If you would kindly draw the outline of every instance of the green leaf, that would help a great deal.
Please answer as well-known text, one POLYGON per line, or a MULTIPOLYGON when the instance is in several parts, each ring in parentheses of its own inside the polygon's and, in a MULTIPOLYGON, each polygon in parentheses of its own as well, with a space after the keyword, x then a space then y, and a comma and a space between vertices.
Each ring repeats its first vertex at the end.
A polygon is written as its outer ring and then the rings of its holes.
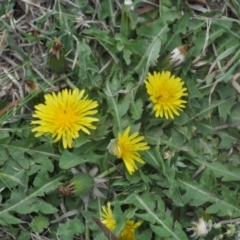
POLYGON ((176 46, 176 39, 179 39, 180 32, 181 33, 185 34, 187 29, 188 28, 191 15, 192 14, 185 13, 177 22, 174 26, 173 31, 173 32, 169 38, 166 45, 165 46, 163 50, 163 51, 168 50, 172 50, 176 47, 180 47, 178 46, 176 46), (173 41, 173 45, 172 43, 173 41))
POLYGON ((172 235, 170 231, 169 231, 165 228, 161 226, 156 226, 152 224, 150 224, 150 226, 154 233, 155 232, 158 236, 163 237, 165 238, 163 239, 168 239, 172 235))
MULTIPOLYGON (((213 43, 215 42, 213 41, 218 41, 222 38, 219 37, 223 36, 223 40, 225 38, 224 33, 226 33, 224 29, 218 25, 216 25, 213 21, 213 25, 212 23, 211 26, 209 37, 209 45, 213 43)), ((232 22, 231 21, 227 21, 223 20, 221 24, 226 26, 224 27, 231 28, 232 24, 232 22)), ((229 35, 229 40, 233 37, 229 35)), ((231 46, 233 46, 232 44, 231 46)))
POLYGON ((18 240, 24 240, 32 238, 30 236, 30 232, 24 229, 22 230, 21 231, 19 237, 18 235, 18 240))
POLYGON ((161 46, 161 41, 157 38, 156 37, 154 42, 153 40, 152 42, 148 48, 146 54, 148 56, 147 61, 147 68, 151 65, 153 65, 157 58, 158 58, 161 46))
POLYGON ((146 49, 145 53, 141 57, 141 58, 138 64, 135 68, 135 71, 140 73, 141 75, 143 70, 144 69, 148 70, 149 66, 153 63, 153 59, 156 59, 156 53, 153 51, 157 51, 157 53, 159 53, 161 45, 161 41, 158 39, 161 38, 164 34, 164 33, 167 29, 166 25, 162 28, 157 28, 157 31, 153 33, 155 34, 153 38, 146 49), (147 61, 146 63, 144 62, 147 61))
POLYGON ((7 38, 7 41, 12 50, 16 51, 24 60, 27 60, 28 59, 26 55, 15 41, 12 37, 12 36, 10 33, 7 38))
MULTIPOLYGON (((141 208, 145 210, 146 212, 152 216, 152 219, 154 219, 156 223, 157 224, 161 226, 159 227, 163 230, 161 231, 156 231, 155 233, 159 235, 157 236, 162 236, 166 237, 165 239, 187 240, 188 239, 186 235, 183 231, 181 225, 176 222, 173 224, 174 221, 173 220, 171 214, 172 213, 168 210, 164 213, 165 217, 163 218, 159 218, 159 217, 153 210, 154 208, 149 205, 149 197, 148 199, 144 199, 137 195, 135 195, 136 201, 136 203, 140 204, 141 208)), ((152 225, 150 225, 153 231, 157 229, 157 227, 154 227, 152 228, 152 225)), ((164 208, 160 210, 163 211, 164 208)))
POLYGON ((82 31, 86 34, 87 34, 91 35, 96 37, 96 38, 99 42, 106 50, 112 57, 117 64, 119 61, 119 60, 116 55, 114 49, 113 51, 113 46, 115 47, 117 43, 117 41, 109 36, 109 31, 101 31, 96 29, 90 28, 92 29, 86 29, 82 31))
POLYGON ((218 147, 220 149, 230 149, 234 142, 236 142, 238 139, 238 134, 235 130, 235 129, 222 130, 220 131, 215 130, 216 123, 211 123, 208 121, 203 121, 199 122, 196 122, 197 130, 199 133, 204 134, 210 135, 208 134, 217 135, 220 137, 221 141, 218 147))
POLYGON ((214 21, 214 25, 215 24, 222 28, 227 32, 231 34, 229 35, 231 35, 237 38, 238 39, 240 39, 240 36, 230 29, 229 30, 229 26, 226 26, 222 25, 222 22, 221 24, 216 21, 214 21))
POLYGON ((173 128, 171 130, 171 135, 172 139, 171 144, 172 144, 179 149, 181 149, 184 144, 185 141, 181 134, 173 128))
POLYGON ((22 221, 21 220, 6 212, 2 212, 4 213, 0 213, 0 224, 3 225, 18 224, 22 223, 22 221))
POLYGON ((123 51, 123 58, 128 66, 129 65, 131 64, 131 58, 132 52, 127 49, 124 48, 123 51))
POLYGON ((144 221, 148 222, 152 224, 155 224, 156 222, 157 221, 153 218, 151 213, 146 213, 146 212, 142 214, 138 213, 135 214, 137 218, 139 218, 143 220, 144 221))
POLYGON ((111 1, 102 1, 101 6, 98 11, 99 20, 102 21, 108 17, 110 17, 110 19, 113 19, 114 18, 113 13, 114 15, 113 10, 114 12, 113 7, 113 2, 111 1))
POLYGON ((186 76, 185 78, 187 79, 184 79, 187 86, 188 95, 189 99, 195 98, 199 98, 199 99, 203 98, 203 94, 198 90, 197 86, 196 82, 197 83, 195 79, 189 78, 186 76))
POLYGON ((182 125, 180 126, 176 126, 174 127, 176 130, 177 131, 187 138, 187 140, 190 140, 192 137, 191 126, 189 123, 187 127, 182 125))
POLYGON ((238 104, 236 105, 232 108, 231 113, 229 117, 231 123, 240 123, 240 113, 238 104))
POLYGON ((32 231, 40 233, 44 231, 43 230, 49 226, 49 222, 48 218, 41 215, 40 216, 34 217, 31 223, 31 227, 32 231))
POLYGON ((141 98, 138 99, 138 100, 131 102, 130 109, 131 114, 132 118, 132 119, 137 120, 141 118, 143 110, 143 102, 141 98))
POLYGON ((121 209, 121 207, 119 201, 115 201, 114 207, 114 211, 113 211, 115 219, 117 224, 114 230, 114 234, 117 236, 119 236, 121 233, 125 225, 126 221, 126 220, 121 209))
POLYGON ((62 169, 69 169, 75 166, 83 163, 86 162, 86 159, 83 158, 79 155, 72 153, 67 150, 64 150, 64 151, 61 157, 60 158, 59 167, 62 169))
POLYGON ((142 232, 140 233, 142 234, 137 234, 136 232, 136 239, 142 239, 140 238, 145 239, 152 239, 152 234, 153 234, 151 229, 148 229, 142 232))
MULTIPOLYGON (((44 155, 55 158, 59 159, 59 155, 53 153, 52 150, 53 149, 50 149, 44 145, 43 147, 37 147, 32 148, 33 145, 38 142, 38 139, 36 138, 27 138, 29 139, 24 139, 24 141, 20 140, 11 142, 12 143, 6 143, 6 141, 2 140, 0 142, 0 147, 6 148, 12 155, 14 159, 18 161, 20 157, 23 158, 24 158, 24 153, 30 154, 30 155, 38 153, 44 155)), ((49 143, 45 145, 49 146, 49 143)))
POLYGON ((61 224, 59 225, 58 230, 57 232, 60 237, 61 240, 66 240, 73 239, 74 235, 78 235, 84 232, 85 230, 84 224, 78 219, 69 219, 67 223, 61 224))
POLYGON ((121 116, 123 116, 125 114, 128 109, 128 107, 130 103, 130 99, 128 96, 125 101, 123 99, 122 103, 119 103, 117 97, 114 97, 114 94, 111 88, 111 85, 107 83, 106 84, 106 93, 109 97, 107 98, 108 104, 111 110, 111 113, 113 116, 117 126, 118 126, 118 129, 121 129, 121 121, 122 123, 121 116), (127 108, 124 107, 126 106, 127 108))
POLYGON ((0 129, 0 139, 8 138, 9 136, 9 132, 4 129, 0 129))
MULTIPOLYGON (((40 212, 44 214, 52 214, 57 212, 58 210, 50 204, 46 203, 46 202, 39 198, 28 198, 23 205, 19 205, 14 208, 14 211, 20 214, 27 214, 35 212, 40 212)), ((13 202, 11 197, 11 204, 15 203, 16 204, 18 202, 13 202)))
POLYGON ((188 122, 189 122, 190 119, 188 115, 184 112, 180 112, 180 116, 176 116, 174 119, 174 124, 182 126, 186 124, 188 122))
POLYGON ((79 64, 79 71, 78 75, 81 80, 83 80, 87 79, 87 70, 88 66, 89 58, 91 51, 89 47, 85 42, 86 41, 82 41, 78 43, 77 44, 79 60, 78 62, 79 64))
POLYGON ((22 183, 23 184, 24 184, 23 181, 24 176, 27 175, 26 171, 19 166, 18 162, 9 157, 7 162, 5 164, 1 169, 1 172, 4 174, 1 176, 0 177, 1 181, 0 182, 0 187, 6 187, 11 188, 15 186, 17 186, 22 183), (3 175, 5 174, 5 176, 3 175))
POLYGON ((146 50, 146 44, 149 44, 147 43, 149 42, 144 39, 139 39, 135 41, 128 41, 126 44, 125 48, 126 48, 131 52, 136 55, 141 57, 145 54, 146 50))
POLYGON ((236 46, 233 46, 227 49, 216 58, 215 62, 217 62, 223 59, 224 59, 230 55, 234 52, 239 48, 239 45, 234 45, 236 46))
POLYGON ((232 213, 232 217, 239 217, 240 215, 240 211, 238 202, 236 206, 236 201, 234 202, 230 202, 226 199, 218 195, 211 190, 213 189, 207 189, 206 186, 201 186, 200 184, 196 183, 193 181, 188 181, 186 176, 184 176, 180 178, 182 179, 178 179, 179 184, 179 188, 183 188, 186 192, 182 197, 183 201, 184 199, 185 204, 189 204, 190 203, 191 205, 196 207, 201 206, 206 203, 211 203, 211 206, 209 206, 209 212, 217 212, 222 216, 228 216, 230 211, 232 213))
POLYGON ((156 151, 158 151, 158 149, 154 151, 153 150, 149 150, 142 153, 143 159, 149 164, 154 167, 157 171, 161 172, 163 164, 162 158, 157 154, 156 155, 156 151))
POLYGON ((10 212, 15 211, 22 213, 22 212, 27 213, 31 211, 36 212, 41 211, 45 213, 54 213, 58 210, 42 200, 35 198, 38 196, 42 196, 47 192, 51 190, 55 189, 56 185, 57 184, 65 177, 63 176, 59 176, 52 179, 48 179, 48 180, 45 184, 38 188, 32 189, 31 193, 25 197, 23 192, 19 189, 18 191, 16 190, 12 192, 12 194, 11 201, 3 205, 0 211, 0 219, 4 222, 8 224, 15 224, 21 222, 19 219, 17 223, 17 219, 11 215, 10 216, 10 212), (42 209, 44 207, 47 209, 42 209))
POLYGON ((231 115, 231 110, 235 103, 235 99, 230 99, 229 101, 223 104, 218 107, 220 117, 222 118, 223 122, 226 122, 227 117, 231 115))
POLYGON ((8 174, 2 173, 0 171, 0 180, 4 182, 5 182, 6 179, 13 181, 19 184, 23 185, 20 180, 21 179, 19 179, 16 177, 8 174))
POLYGON ((138 36, 141 36, 149 38, 155 38, 156 36, 160 36, 160 32, 161 34, 161 38, 166 37, 166 33, 170 30, 169 29, 167 25, 162 18, 160 18, 155 21, 144 26, 141 26, 141 27, 137 29, 137 32, 138 36))
POLYGON ((225 182, 232 181, 240 181, 240 170, 237 168, 232 168, 227 164, 223 164, 219 162, 215 161, 216 162, 203 162, 202 159, 195 159, 193 160, 199 164, 199 166, 203 164, 210 170, 214 172, 214 174, 217 178, 221 178, 221 181, 227 181, 225 182))
POLYGON ((117 106, 118 112, 119 117, 123 117, 125 115, 129 108, 130 103, 132 99, 131 95, 130 94, 126 94, 128 95, 125 95, 125 97, 117 102, 117 106))

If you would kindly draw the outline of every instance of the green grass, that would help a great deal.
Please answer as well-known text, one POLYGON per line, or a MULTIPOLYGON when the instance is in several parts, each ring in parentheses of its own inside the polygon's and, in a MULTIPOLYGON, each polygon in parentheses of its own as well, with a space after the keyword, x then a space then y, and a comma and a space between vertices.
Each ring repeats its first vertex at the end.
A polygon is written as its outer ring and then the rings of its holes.
POLYGON ((240 55, 240 5, 238 0, 225 0, 218 10, 215 4, 210 4, 211 9, 204 5, 192 5, 185 1, 166 0, 162 1, 134 1, 134 10, 120 1, 108 1, 61 0, 41 2, 4 1, 0 5, 0 196, 0 238, 24 240, 29 239, 62 239, 101 240, 108 239, 97 224, 93 221, 92 217, 100 218, 101 207, 111 201, 116 222, 115 235, 120 236, 127 219, 142 222, 135 232, 135 239, 167 240, 172 239, 191 239, 192 231, 185 231, 202 217, 207 222, 211 219, 214 226, 203 239, 209 240, 216 239, 238 239, 240 216, 239 204, 240 160, 239 156, 240 146, 239 133, 240 115, 238 78, 240 55), (72 89, 76 88, 84 89, 89 98, 98 102, 96 130, 90 130, 91 134, 80 133, 80 137, 75 140, 73 149, 63 149, 62 142, 53 143, 51 135, 47 134, 35 138, 31 123, 35 104, 44 103, 44 94, 60 91, 65 88, 72 89), (144 83, 148 73, 167 71, 182 79, 188 92, 186 108, 175 119, 156 118, 144 83), (146 164, 137 164, 138 168, 133 175, 129 175, 123 161, 110 154, 107 148, 111 139, 117 138, 119 132, 123 132, 127 126, 131 126, 131 133, 138 131, 151 148, 140 153, 146 164), (65 186, 76 174, 89 173, 95 180, 95 190, 86 196, 64 196, 57 190, 59 186, 65 186), (56 36, 63 45, 61 63, 51 63, 49 54, 56 36), (170 52, 182 46, 186 47, 185 59, 177 66, 174 62, 170 62, 170 52), (30 83, 36 83, 37 91, 27 91, 30 83))

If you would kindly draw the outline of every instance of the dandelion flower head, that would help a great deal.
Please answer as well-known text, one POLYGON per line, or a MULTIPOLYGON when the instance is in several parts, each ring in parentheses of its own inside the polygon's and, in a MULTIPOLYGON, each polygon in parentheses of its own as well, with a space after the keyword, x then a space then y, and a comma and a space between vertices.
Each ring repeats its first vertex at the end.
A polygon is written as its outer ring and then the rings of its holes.
POLYGON ((131 135, 129 134, 130 130, 130 127, 127 127, 124 132, 122 135, 122 133, 118 133, 118 138, 116 139, 111 140, 111 141, 108 147, 110 153, 120 159, 120 158, 123 159, 125 165, 130 175, 132 175, 133 172, 138 169, 138 168, 135 162, 138 162, 143 164, 145 163, 138 151, 142 151, 150 149, 149 148, 149 147, 145 141, 143 136, 139 136, 139 132, 135 132, 131 135))
POLYGON ((127 220, 126 224, 119 238, 119 240, 135 240, 135 237, 134 232, 136 228, 140 225, 140 222, 136 222, 135 224, 135 222, 131 220, 127 220))
POLYGON ((51 133, 55 143, 61 139, 62 139, 64 149, 73 147, 73 139, 79 138, 79 131, 83 131, 87 134, 90 134, 89 129, 97 129, 92 123, 98 121, 98 118, 91 117, 99 111, 95 109, 98 105, 97 101, 89 100, 87 94, 85 97, 84 94, 85 90, 81 90, 77 89, 71 90, 65 89, 58 93, 45 94, 45 104, 39 104, 35 106, 35 111, 33 117, 38 119, 36 120, 32 120, 31 124, 39 125, 32 129, 33 132, 36 132, 35 136, 38 137, 45 133, 51 133))
POLYGON ((155 117, 162 117, 174 119, 174 114, 179 116, 179 111, 182 111, 182 108, 185 108, 187 101, 183 100, 182 97, 187 96, 187 88, 183 87, 184 83, 180 78, 173 75, 168 71, 164 71, 162 72, 154 72, 153 75, 150 73, 148 73, 148 79, 144 81, 146 86, 147 91, 154 106, 155 117))
POLYGON ((110 202, 109 203, 108 201, 107 206, 102 206, 101 219, 101 221, 108 229, 112 231, 114 230, 116 226, 116 222, 114 218, 113 211, 112 213, 110 202))
MULTIPOLYGON (((114 230, 116 226, 116 221, 114 217, 114 215, 111 208, 110 201, 109 203, 108 201, 107 206, 102 206, 101 218, 101 222, 111 231, 115 231, 114 230)), ((119 240, 135 240, 134 230, 140 225, 140 222, 135 222, 131 220, 127 220, 125 226, 122 231, 119 237, 118 236, 119 240)))

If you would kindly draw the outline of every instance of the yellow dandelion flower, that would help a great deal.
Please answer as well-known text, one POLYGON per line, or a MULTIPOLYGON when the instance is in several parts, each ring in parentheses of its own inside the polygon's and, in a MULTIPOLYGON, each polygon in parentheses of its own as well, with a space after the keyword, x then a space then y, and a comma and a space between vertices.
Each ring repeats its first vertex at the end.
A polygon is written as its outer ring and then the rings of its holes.
POLYGON ((179 116, 179 111, 182 111, 182 107, 184 109, 187 101, 181 99, 183 96, 187 96, 187 88, 183 87, 184 83, 180 78, 173 75, 168 71, 162 72, 154 72, 153 75, 150 73, 148 73, 148 80, 144 81, 146 85, 147 92, 150 96, 150 99, 154 105, 155 117, 163 117, 163 116, 167 119, 169 118, 174 119, 174 114, 179 116))
POLYGON ((113 211, 112 213, 110 202, 109 203, 108 201, 107 206, 102 206, 101 219, 101 221, 108 229, 112 231, 114 230, 116 226, 116 222, 114 218, 113 211))
POLYGON ((119 238, 119 240, 135 240, 135 237, 134 232, 136 228, 140 225, 140 222, 133 223, 135 222, 131 220, 127 220, 126 224, 119 238))
POLYGON ((142 163, 145 163, 138 152, 139 151, 147 150, 150 148, 149 147, 146 142, 142 141, 144 138, 143 136, 139 136, 139 132, 136 132, 129 136, 130 128, 131 127, 127 127, 123 134, 119 133, 118 135, 118 139, 112 139, 108 147, 110 153, 118 158, 122 158, 127 169, 131 176, 133 172, 138 169, 137 165, 136 165, 135 161, 142 163))
MULTIPOLYGON (((110 203, 109 201, 107 204, 107 206, 102 206, 101 219, 101 221, 109 230, 114 231, 114 230, 116 226, 116 221, 113 214, 110 203)), ((120 239, 118 240, 135 240, 134 230, 140 225, 140 222, 135 222, 131 220, 127 220, 125 226, 120 235, 118 238, 120 239)))
POLYGON ((79 138, 79 131, 82 131, 89 135, 90 133, 88 129, 96 129, 96 127, 91 123, 99 120, 90 116, 99 112, 95 109, 98 105, 97 101, 94 101, 87 99, 88 96, 83 97, 85 90, 76 89, 72 90, 65 89, 57 94, 53 92, 53 93, 45 95, 45 104, 39 104, 35 106, 35 112, 33 115, 34 118, 38 118, 40 120, 34 120, 30 123, 33 124, 40 125, 32 129, 32 132, 36 132, 35 136, 38 137, 45 133, 51 133, 55 143, 61 139, 62 139, 63 146, 66 150, 67 147, 72 148, 73 144, 73 139, 79 138))

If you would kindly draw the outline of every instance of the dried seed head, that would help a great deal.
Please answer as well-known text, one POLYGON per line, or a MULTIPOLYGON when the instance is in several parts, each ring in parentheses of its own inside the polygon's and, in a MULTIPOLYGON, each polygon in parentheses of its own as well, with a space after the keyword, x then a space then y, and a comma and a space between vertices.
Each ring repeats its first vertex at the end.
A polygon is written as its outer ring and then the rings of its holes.
POLYGON ((186 58, 186 56, 190 48, 194 46, 193 44, 187 44, 175 48, 168 54, 164 57, 162 58, 160 58, 160 62, 158 64, 158 69, 167 71, 166 70, 170 71, 182 65, 184 62, 186 58))
POLYGON ((71 184, 64 184, 66 185, 57 187, 57 191, 63 195, 66 196, 71 196, 75 195, 73 193, 74 188, 73 190, 73 185, 71 184))
POLYGON ((59 39, 55 37, 54 40, 52 47, 51 46, 49 54, 53 57, 54 57, 59 60, 60 58, 61 53, 63 48, 64 48, 64 46, 60 41, 59 39))
POLYGON ((54 38, 54 41, 52 47, 50 48, 49 55, 49 66, 52 71, 56 73, 60 73, 64 72, 65 66, 65 59, 64 52, 63 50, 64 46, 60 41, 58 38, 54 38))
POLYGON ((36 37, 40 37, 40 33, 41 34, 38 30, 34 29, 31 29, 27 32, 29 33, 33 36, 36 37))
POLYGON ((35 81, 28 79, 27 80, 26 79, 24 83, 25 85, 25 90, 27 93, 31 93, 37 90, 39 90, 39 86, 38 85, 35 81))
POLYGON ((173 156, 174 156, 174 151, 173 154, 170 150, 166 150, 163 155, 163 159, 165 160, 173 156))
POLYGON ((183 45, 174 49, 170 54, 170 60, 171 66, 172 64, 174 68, 175 68, 181 65, 185 60, 186 54, 187 56, 188 50, 194 45, 192 44, 185 44, 187 45, 183 45))

